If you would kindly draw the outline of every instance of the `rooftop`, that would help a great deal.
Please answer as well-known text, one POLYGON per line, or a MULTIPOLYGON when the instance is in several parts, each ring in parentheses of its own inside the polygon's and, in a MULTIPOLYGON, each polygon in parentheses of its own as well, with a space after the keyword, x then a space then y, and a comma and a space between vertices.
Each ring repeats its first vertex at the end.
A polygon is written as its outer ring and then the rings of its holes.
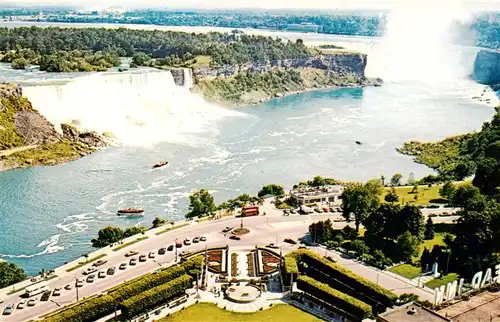
POLYGON ((296 196, 316 196, 318 195, 342 193, 343 189, 344 188, 340 185, 327 185, 323 186, 315 187, 306 186, 298 187, 298 188, 291 191, 291 195, 292 194, 296 196))
POLYGON ((377 320, 387 322, 440 322, 450 322, 453 321, 416 303, 412 302, 392 310, 388 310, 388 311, 378 316, 377 320))
POLYGON ((500 321, 500 292, 495 292, 485 291, 466 300, 459 301, 459 302, 438 311, 441 315, 451 318, 453 322, 489 321, 500 321))

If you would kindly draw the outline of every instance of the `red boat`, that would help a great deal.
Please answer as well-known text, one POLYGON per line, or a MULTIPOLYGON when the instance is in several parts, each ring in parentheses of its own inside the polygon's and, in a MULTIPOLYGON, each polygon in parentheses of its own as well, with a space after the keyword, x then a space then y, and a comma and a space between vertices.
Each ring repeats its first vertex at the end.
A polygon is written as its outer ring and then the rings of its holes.
POLYGON ((144 210, 139 208, 125 208, 117 211, 117 214, 120 216, 143 216, 144 214, 144 210))

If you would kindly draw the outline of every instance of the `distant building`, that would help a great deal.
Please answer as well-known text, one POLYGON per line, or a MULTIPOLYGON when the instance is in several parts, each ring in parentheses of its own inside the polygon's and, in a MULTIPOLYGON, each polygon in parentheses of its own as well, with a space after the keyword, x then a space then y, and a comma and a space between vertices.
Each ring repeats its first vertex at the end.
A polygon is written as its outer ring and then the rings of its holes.
POLYGON ((321 31, 321 26, 315 24, 309 23, 301 23, 299 24, 288 24, 286 29, 289 31, 293 31, 310 32, 317 32, 321 31))
POLYGON ((327 186, 314 187, 306 186, 302 186, 295 189, 290 192, 290 197, 296 201, 300 205, 310 205, 320 203, 327 203, 336 204, 336 205, 341 203, 340 197, 344 191, 344 187, 340 185, 325 185, 327 186))
POLYGON ((377 316, 376 320, 380 322, 450 322, 453 321, 439 314, 416 303, 411 302, 402 306, 385 312, 377 316))

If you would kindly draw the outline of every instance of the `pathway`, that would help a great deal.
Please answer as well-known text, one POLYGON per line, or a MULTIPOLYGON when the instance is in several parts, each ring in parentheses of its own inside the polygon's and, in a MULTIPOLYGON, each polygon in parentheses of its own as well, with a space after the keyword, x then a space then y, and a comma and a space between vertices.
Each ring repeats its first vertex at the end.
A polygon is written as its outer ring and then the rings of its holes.
POLYGON ((7 156, 11 154, 27 150, 35 148, 39 146, 40 145, 28 145, 26 146, 18 147, 0 151, 0 157, 5 156, 7 156))

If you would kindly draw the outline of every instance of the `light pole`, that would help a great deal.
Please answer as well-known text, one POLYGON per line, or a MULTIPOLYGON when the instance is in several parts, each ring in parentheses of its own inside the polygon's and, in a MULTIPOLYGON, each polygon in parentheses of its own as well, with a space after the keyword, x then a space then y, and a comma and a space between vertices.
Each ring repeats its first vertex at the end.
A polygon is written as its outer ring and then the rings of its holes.
POLYGON ((79 300, 78 285, 77 281, 77 277, 75 277, 75 287, 76 293, 77 303, 79 300))
POLYGON ((175 238, 175 246, 174 244, 175 252, 175 262, 177 262, 177 240, 179 239, 175 238))

